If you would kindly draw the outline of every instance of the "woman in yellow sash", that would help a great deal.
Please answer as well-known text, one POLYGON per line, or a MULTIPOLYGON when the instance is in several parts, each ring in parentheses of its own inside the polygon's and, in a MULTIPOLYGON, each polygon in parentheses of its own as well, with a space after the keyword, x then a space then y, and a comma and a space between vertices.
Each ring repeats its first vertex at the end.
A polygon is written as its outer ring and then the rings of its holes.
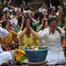
POLYGON ((15 51, 15 55, 16 61, 20 64, 24 63, 23 62, 26 58, 24 50, 21 49, 26 45, 33 46, 39 45, 39 42, 38 37, 39 37, 37 33, 38 32, 36 32, 32 29, 30 20, 28 18, 24 20, 23 28, 22 32, 21 29, 18 33, 17 37, 19 41, 19 49, 15 51))

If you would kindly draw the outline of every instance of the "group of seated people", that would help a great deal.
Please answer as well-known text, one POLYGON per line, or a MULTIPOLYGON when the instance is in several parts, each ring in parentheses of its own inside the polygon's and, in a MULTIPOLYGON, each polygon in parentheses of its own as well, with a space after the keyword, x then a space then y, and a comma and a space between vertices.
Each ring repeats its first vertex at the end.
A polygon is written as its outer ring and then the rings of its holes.
MULTIPOLYGON (((18 51, 19 52, 21 52, 24 54, 20 55, 21 58, 22 56, 25 57, 24 59, 26 59, 24 50, 23 51, 23 47, 28 45, 31 46, 48 46, 50 48, 47 55, 46 60, 48 60, 47 65, 53 66, 57 64, 64 64, 66 61, 65 56, 63 50, 64 46, 65 48, 65 43, 62 47, 61 40, 63 36, 64 39, 65 35, 65 25, 59 22, 58 18, 58 17, 52 10, 50 14, 48 14, 47 10, 43 9, 43 11, 41 12, 39 11, 34 13, 30 11, 24 11, 24 13, 21 13, 20 8, 16 8, 9 6, 14 9, 15 9, 15 15, 11 15, 9 11, 9 10, 4 11, 4 9, 0 14, 0 44, 1 42, 0 47, 0 65, 7 64, 5 65, 9 65, 8 62, 9 64, 12 60, 13 59, 12 56, 10 52, 12 50, 14 50, 14 55, 17 63, 18 63, 22 64, 23 62, 23 60, 19 62, 18 61, 22 59, 20 58, 21 59, 17 59, 17 55, 19 57, 18 51), (57 27, 60 25, 58 25, 59 23, 63 26, 61 27, 57 27)), ((44 3, 43 5, 45 5, 44 3)))

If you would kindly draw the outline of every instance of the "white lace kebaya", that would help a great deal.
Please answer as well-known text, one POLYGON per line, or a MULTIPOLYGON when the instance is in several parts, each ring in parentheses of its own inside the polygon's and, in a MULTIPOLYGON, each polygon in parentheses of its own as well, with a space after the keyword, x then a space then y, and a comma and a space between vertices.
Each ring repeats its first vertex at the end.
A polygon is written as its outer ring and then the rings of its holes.
MULTIPOLYGON (((11 60, 12 60, 12 56, 11 56, 10 52, 6 52, 2 50, 2 47, 0 42, 0 65, 5 62, 7 62, 11 60)), ((0 27, 0 38, 4 37, 8 35, 8 31, 7 30, 0 27)))

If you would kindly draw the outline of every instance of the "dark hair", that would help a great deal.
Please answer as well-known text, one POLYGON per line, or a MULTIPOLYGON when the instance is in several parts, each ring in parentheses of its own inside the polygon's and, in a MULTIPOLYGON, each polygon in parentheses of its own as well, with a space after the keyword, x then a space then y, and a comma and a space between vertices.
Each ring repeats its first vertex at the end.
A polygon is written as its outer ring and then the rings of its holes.
POLYGON ((22 21, 22 17, 21 15, 18 19, 18 25, 20 26, 22 25, 20 25, 22 21))
POLYGON ((64 23, 64 17, 61 18, 61 22, 64 26, 65 21, 64 23))
POLYGON ((47 4, 47 2, 45 0, 42 4, 44 3, 47 4))
POLYGON ((0 19, 1 21, 1 17, 6 13, 2 12, 0 14, 0 19))
POLYGON ((48 26, 51 22, 56 21, 58 24, 58 18, 56 17, 49 17, 48 20, 48 26))
POLYGON ((43 24, 44 26, 45 22, 48 22, 48 20, 44 20, 43 24))
POLYGON ((4 63, 3 62, 1 66, 10 66, 8 62, 4 63))
POLYGON ((7 11, 6 9, 5 14, 8 12, 11 14, 11 13, 8 9, 7 11))
POLYGON ((40 18, 40 23, 41 21, 44 16, 42 13, 43 12, 36 12, 34 15, 36 20, 39 16, 40 18))
POLYGON ((5 20, 1 23, 3 28, 5 28, 5 26, 7 25, 8 21, 10 25, 10 22, 7 20, 5 20))
POLYGON ((35 18, 36 19, 42 15, 42 12, 35 12, 34 16, 35 18))
MULTIPOLYGON (((25 18, 24 21, 23 28, 23 30, 25 26, 26 28, 27 20, 30 18, 25 18)), ((30 22, 31 28, 32 26, 32 22, 30 22)))

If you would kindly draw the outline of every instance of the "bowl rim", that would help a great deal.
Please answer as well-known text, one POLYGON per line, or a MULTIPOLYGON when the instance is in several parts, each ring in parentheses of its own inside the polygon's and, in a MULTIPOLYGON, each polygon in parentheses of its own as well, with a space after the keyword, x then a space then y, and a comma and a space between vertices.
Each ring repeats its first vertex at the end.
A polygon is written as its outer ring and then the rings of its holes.
POLYGON ((34 50, 26 49, 26 47, 24 47, 23 50, 26 51, 42 51, 49 50, 49 47, 48 47, 45 49, 38 50, 34 50))

